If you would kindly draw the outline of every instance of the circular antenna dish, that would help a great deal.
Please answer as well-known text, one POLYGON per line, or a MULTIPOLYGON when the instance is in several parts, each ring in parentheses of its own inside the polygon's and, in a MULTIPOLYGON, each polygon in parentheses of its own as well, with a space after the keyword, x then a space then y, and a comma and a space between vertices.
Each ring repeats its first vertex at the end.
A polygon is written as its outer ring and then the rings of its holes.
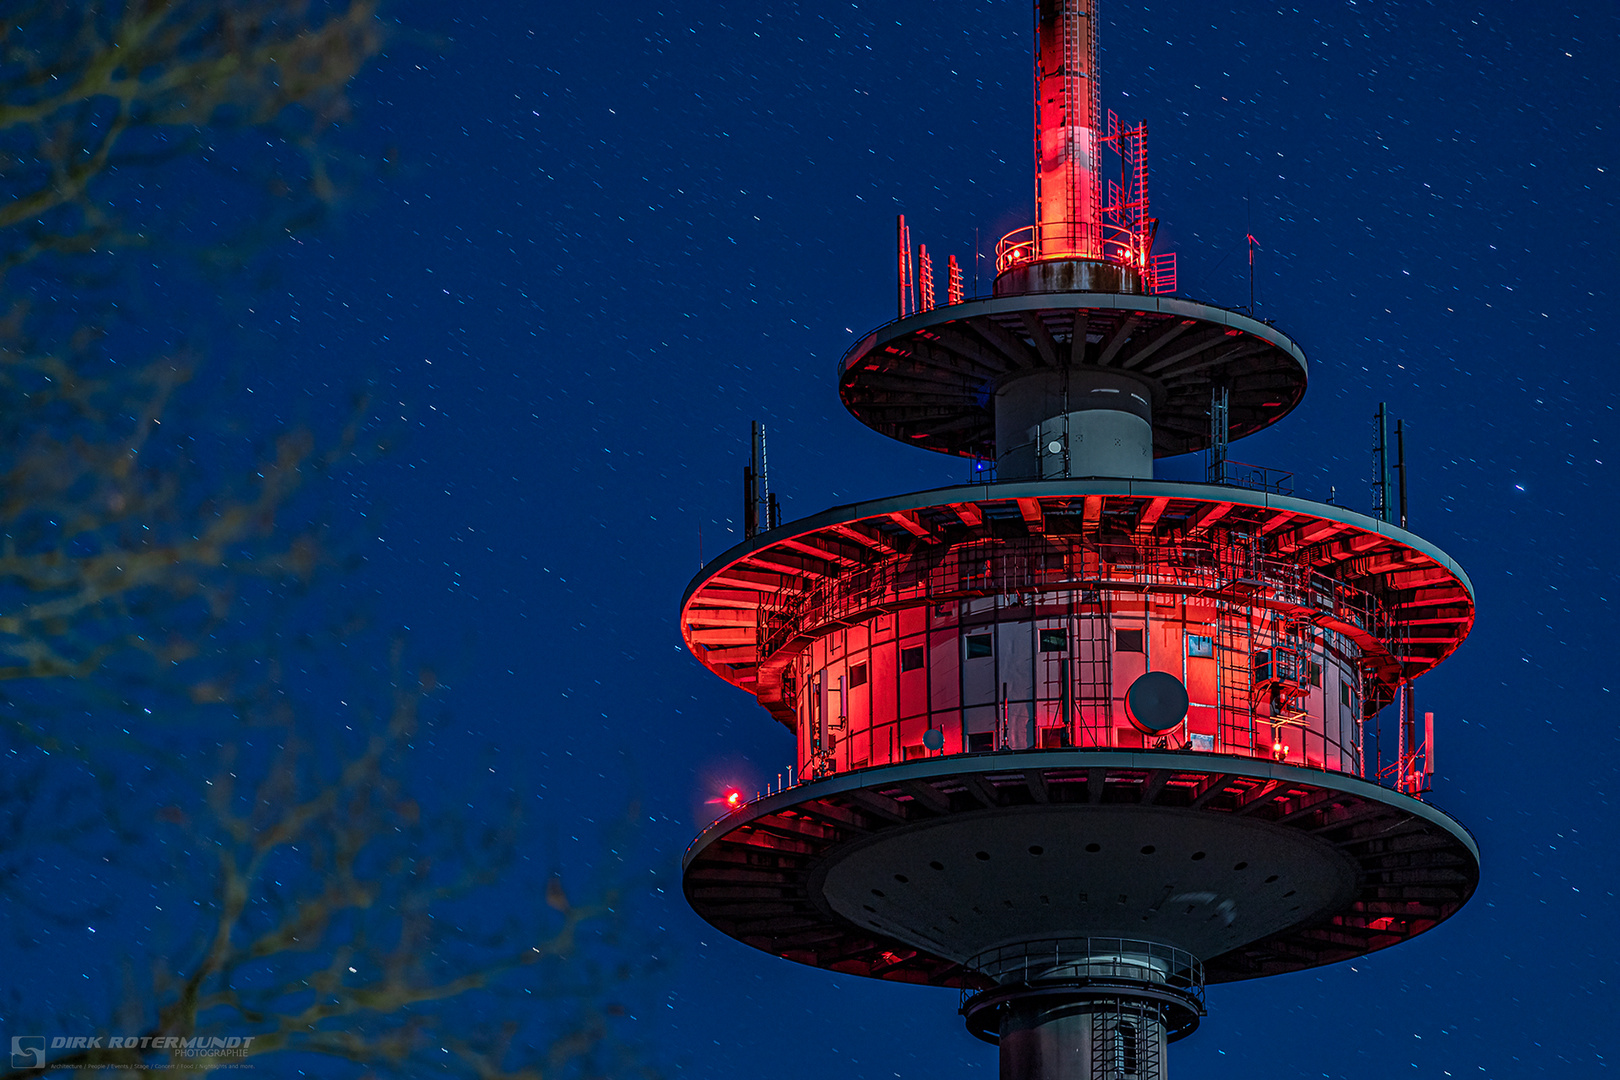
POLYGON ((1127 690, 1126 699, 1127 713, 1133 724, 1146 733, 1159 734, 1179 725, 1186 716, 1189 705, 1189 696, 1184 685, 1178 677, 1166 672, 1150 672, 1136 679, 1127 690))
POLYGON ((923 746, 931 751, 938 751, 944 748, 944 733, 942 729, 928 728, 923 737, 923 746))

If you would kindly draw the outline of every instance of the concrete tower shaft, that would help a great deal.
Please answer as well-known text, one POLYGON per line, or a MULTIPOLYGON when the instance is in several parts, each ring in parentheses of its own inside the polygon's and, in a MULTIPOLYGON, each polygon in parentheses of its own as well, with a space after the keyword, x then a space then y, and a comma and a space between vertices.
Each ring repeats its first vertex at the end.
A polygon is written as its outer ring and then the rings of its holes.
POLYGON ((1044 260, 1061 259, 1102 260, 1099 184, 1099 106, 1094 0, 1037 0, 1035 7, 1036 258, 1044 260))
POLYGON ((1153 478, 1152 382, 1124 371, 1067 367, 1056 370, 1033 372, 1005 382, 996 389, 995 408, 998 477, 1004 480, 1055 479, 1070 477, 1153 478))

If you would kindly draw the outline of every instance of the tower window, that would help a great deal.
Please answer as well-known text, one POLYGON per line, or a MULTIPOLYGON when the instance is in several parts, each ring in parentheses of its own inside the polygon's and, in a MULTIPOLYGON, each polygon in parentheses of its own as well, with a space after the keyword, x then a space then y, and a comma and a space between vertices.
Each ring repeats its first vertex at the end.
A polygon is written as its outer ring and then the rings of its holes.
POLYGON ((1340 692, 1341 704, 1347 707, 1352 706, 1352 691, 1350 683, 1346 681, 1341 681, 1340 686, 1340 692))
POLYGON ((1064 651, 1067 646, 1067 630, 1062 628, 1054 628, 1052 629, 1040 629, 1039 634, 1039 651, 1043 653, 1064 651))
POLYGON ((1187 643, 1187 656, 1192 657, 1213 657, 1214 653, 1212 636, 1189 634, 1186 639, 1187 643))
POLYGON ((849 670, 849 686, 853 688, 861 686, 867 682, 868 674, 868 665, 865 663, 860 663, 852 666, 849 670))
POLYGON ((919 669, 924 666, 924 648, 920 646, 901 648, 900 659, 900 665, 901 671, 909 671, 919 669))
POLYGON ((965 654, 967 659, 973 659, 989 657, 993 655, 993 636, 988 634, 970 635, 965 638, 965 654))
POLYGON ((1143 630, 1115 630, 1115 652, 1122 652, 1145 653, 1145 634, 1143 630))

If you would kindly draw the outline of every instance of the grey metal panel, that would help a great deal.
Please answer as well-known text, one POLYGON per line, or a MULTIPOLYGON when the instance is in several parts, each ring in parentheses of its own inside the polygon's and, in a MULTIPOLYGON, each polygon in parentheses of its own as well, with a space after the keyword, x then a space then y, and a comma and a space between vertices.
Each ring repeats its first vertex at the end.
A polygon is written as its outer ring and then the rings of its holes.
POLYGON ((999 657, 1000 679, 1006 690, 1007 700, 1016 702, 1033 700, 1034 694, 1033 639, 1036 631, 1029 620, 997 623, 996 632, 996 649, 999 657))
POLYGON ((957 630, 954 626, 947 629, 936 629, 930 633, 930 645, 928 651, 928 675, 930 683, 930 707, 936 714, 959 708, 961 650, 963 646, 957 630))

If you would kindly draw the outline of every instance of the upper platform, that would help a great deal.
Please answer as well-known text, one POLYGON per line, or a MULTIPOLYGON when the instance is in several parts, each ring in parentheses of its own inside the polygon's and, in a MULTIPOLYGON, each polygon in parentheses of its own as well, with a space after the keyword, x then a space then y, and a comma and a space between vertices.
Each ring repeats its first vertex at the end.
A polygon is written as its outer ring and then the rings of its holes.
POLYGON ((1377 706, 1399 682, 1420 676, 1457 649, 1475 618, 1473 589, 1461 567, 1437 546, 1396 526, 1340 507, 1275 494, 1213 485, 1159 481, 1088 479, 997 483, 941 489, 834 508, 759 535, 717 557, 691 582, 682 603, 682 631, 689 649, 716 674, 753 694, 785 725, 795 724, 782 684, 782 666, 816 636, 882 612, 976 595, 1082 589, 1191 592, 1250 605, 1287 604, 1298 616, 1357 640, 1383 693, 1368 700, 1377 706), (994 550, 987 578, 974 578, 969 561, 949 555, 994 550), (1050 564, 1042 553, 1089 549, 1100 556, 1094 568, 1067 558, 1050 564), (1208 557, 1214 549, 1243 553, 1246 563, 1208 557))
POLYGON ((1230 390, 1230 437, 1234 439, 1259 431, 1287 415, 1303 397, 1308 377, 1305 354, 1292 339, 1268 324, 1229 310, 1184 299, 1103 292, 1041 292, 1000 296, 941 307, 891 322, 869 334, 846 353, 839 366, 840 397, 851 413, 873 430, 902 442, 938 452, 990 459, 997 458, 994 399, 997 388, 1018 377, 1045 370, 1090 369, 1131 374, 1151 384, 1154 457, 1196 452, 1208 447, 1211 387, 1224 383, 1230 390))

